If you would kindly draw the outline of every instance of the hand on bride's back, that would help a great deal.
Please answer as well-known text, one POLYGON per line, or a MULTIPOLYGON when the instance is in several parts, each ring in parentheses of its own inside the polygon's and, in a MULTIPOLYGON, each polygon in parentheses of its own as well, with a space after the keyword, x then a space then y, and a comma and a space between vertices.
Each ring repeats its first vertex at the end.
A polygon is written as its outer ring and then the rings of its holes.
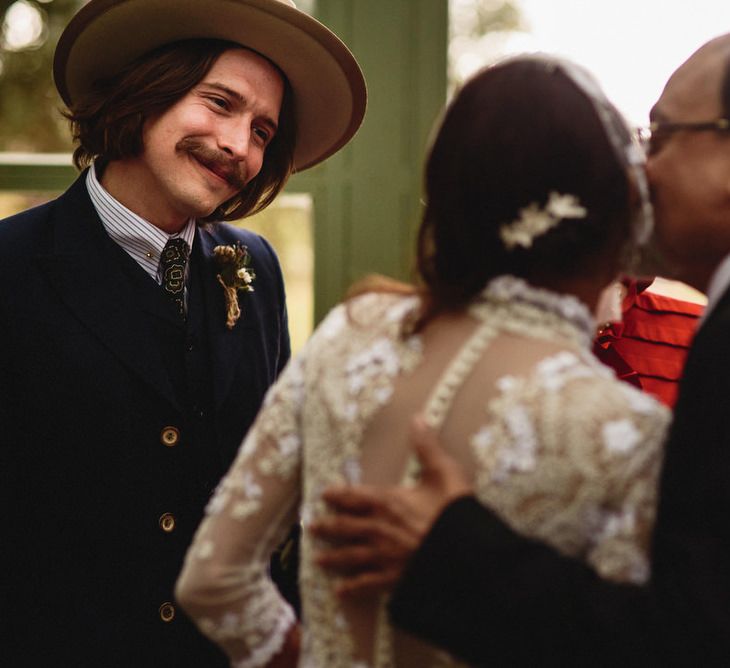
POLYGON ((471 485, 461 466, 442 449, 435 434, 417 417, 411 427, 411 440, 421 466, 419 481, 412 487, 397 486, 382 488, 366 485, 358 485, 328 488, 322 496, 335 512, 314 522, 308 527, 317 537, 331 541, 332 545, 320 551, 316 558, 317 563, 338 577, 337 592, 343 596, 388 589, 399 579, 408 561, 419 546, 436 519, 450 502, 472 492, 471 485))

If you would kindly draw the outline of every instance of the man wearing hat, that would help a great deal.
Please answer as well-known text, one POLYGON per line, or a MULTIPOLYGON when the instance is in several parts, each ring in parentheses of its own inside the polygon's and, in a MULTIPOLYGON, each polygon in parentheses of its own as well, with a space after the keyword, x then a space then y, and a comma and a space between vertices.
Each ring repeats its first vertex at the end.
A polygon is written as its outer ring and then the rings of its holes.
POLYGON ((17 666, 225 666, 224 656, 196 632, 173 601, 173 584, 213 486, 227 469, 268 388, 290 356, 283 282, 275 253, 262 237, 217 221, 238 219, 268 206, 293 172, 319 163, 342 147, 355 133, 364 113, 366 87, 356 61, 338 38, 287 0, 90 0, 71 21, 57 45, 53 72, 78 144, 73 160, 85 172, 59 199, 0 222, 0 487, 5 491, 4 555, 11 557, 3 572, 3 653, 17 666))

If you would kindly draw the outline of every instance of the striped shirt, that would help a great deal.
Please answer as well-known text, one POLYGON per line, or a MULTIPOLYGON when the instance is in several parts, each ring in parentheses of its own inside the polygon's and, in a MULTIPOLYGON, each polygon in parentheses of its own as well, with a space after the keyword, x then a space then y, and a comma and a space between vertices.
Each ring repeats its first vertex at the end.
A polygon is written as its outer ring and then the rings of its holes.
MULTIPOLYGON (((158 284, 162 283, 159 268, 159 259, 166 243, 171 238, 182 237, 192 251, 195 234, 195 220, 191 218, 180 232, 170 235, 161 230, 131 211, 119 202, 101 185, 96 176, 94 165, 87 173, 86 184, 93 205, 99 216, 109 237, 131 256, 158 284)), ((189 269, 188 265, 186 275, 189 269)))

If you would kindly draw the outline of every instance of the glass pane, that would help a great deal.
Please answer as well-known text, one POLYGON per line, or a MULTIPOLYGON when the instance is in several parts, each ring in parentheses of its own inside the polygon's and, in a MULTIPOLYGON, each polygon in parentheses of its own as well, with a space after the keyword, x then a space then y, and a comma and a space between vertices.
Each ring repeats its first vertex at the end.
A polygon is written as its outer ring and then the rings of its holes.
POLYGON ((26 191, 22 192, 0 191, 0 219, 4 218, 32 207, 39 205, 56 197, 59 193, 45 192, 36 192, 26 191))
POLYGON ((0 14, 2 25, 0 45, 0 148, 4 151, 66 151, 71 149, 71 139, 68 124, 59 112, 63 105, 52 81, 52 62, 54 49, 61 32, 71 17, 83 4, 83 0, 44 0, 40 3, 23 0, 3 2, 0 14))

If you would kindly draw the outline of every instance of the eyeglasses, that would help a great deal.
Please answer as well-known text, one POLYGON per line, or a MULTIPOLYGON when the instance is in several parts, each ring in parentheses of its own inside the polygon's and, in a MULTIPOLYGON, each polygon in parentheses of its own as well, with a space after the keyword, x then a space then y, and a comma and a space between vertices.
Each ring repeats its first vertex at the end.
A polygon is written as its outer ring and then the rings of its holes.
POLYGON ((659 149, 664 141, 675 132, 684 131, 690 131, 694 132, 703 131, 730 132, 730 119, 724 118, 720 118, 712 121, 696 122, 652 122, 649 126, 636 129, 636 135, 639 142, 642 147, 648 155, 656 153, 659 149))

